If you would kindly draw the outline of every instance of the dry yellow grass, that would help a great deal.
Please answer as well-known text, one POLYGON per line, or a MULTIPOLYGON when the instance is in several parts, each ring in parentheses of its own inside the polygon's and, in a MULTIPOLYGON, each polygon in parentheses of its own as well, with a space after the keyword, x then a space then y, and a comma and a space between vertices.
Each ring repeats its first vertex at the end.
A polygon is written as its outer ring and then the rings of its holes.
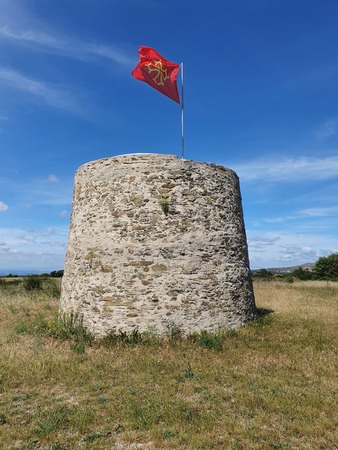
POLYGON ((319 318, 327 322, 333 322, 337 325, 338 312, 337 307, 338 282, 322 281, 297 281, 293 283, 277 282, 262 282, 255 282, 255 293, 258 306, 262 308, 271 308, 277 313, 284 313, 293 315, 303 319, 312 318, 319 318))
POLYGON ((338 283, 310 282, 291 283, 269 282, 254 283, 257 305, 267 313, 251 324, 235 331, 220 333, 208 349, 204 347, 205 341, 169 340, 160 342, 155 339, 134 345, 120 342, 110 348, 100 345, 87 346, 84 353, 79 352, 73 342, 52 339, 40 326, 53 317, 57 308, 57 301, 42 294, 0 289, 0 449, 21 449, 156 449, 335 449, 337 440, 336 396, 337 392, 336 339, 338 283))

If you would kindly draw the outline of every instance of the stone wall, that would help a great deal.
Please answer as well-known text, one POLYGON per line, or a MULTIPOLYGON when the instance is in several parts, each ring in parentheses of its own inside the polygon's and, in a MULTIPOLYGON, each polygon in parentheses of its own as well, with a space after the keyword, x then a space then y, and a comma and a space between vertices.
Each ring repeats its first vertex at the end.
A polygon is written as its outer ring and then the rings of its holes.
POLYGON ((136 328, 141 332, 151 328, 162 335, 173 327, 179 327, 185 334, 202 330, 214 331, 223 326, 232 327, 252 319, 256 312, 248 262, 248 257, 238 177, 234 172, 221 166, 180 159, 172 155, 136 154, 102 159, 81 166, 76 173, 71 221, 62 288, 60 310, 77 312, 83 316, 86 326, 97 335, 121 331, 130 332, 136 328))

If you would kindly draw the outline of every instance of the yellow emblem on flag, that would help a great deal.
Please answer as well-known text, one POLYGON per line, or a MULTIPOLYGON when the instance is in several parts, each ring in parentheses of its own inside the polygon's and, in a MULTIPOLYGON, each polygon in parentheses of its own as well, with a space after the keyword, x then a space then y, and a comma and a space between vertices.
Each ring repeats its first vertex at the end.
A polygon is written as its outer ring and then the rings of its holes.
POLYGON ((164 86, 164 82, 168 79, 170 78, 167 72, 167 68, 163 68, 162 63, 160 60, 155 61, 155 59, 152 63, 145 64, 148 68, 148 72, 149 74, 155 72, 155 76, 152 78, 155 83, 160 86, 164 86))

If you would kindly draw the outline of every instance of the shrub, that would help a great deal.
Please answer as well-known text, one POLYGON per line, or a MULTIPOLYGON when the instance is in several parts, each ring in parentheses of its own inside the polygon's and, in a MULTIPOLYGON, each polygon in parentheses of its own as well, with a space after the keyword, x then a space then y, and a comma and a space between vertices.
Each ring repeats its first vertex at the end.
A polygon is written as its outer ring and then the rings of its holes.
POLYGON ((42 281, 41 277, 32 275, 24 278, 23 285, 24 289, 28 291, 35 290, 41 290, 42 288, 42 281))

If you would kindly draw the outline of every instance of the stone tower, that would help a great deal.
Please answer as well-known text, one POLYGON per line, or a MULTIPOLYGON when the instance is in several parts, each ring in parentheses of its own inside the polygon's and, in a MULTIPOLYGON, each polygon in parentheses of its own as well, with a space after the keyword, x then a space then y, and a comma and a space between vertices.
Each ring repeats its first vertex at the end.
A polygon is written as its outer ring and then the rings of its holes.
POLYGON ((175 156, 159 154, 131 154, 90 162, 80 167, 76 172, 71 221, 59 311, 72 311, 82 315, 86 326, 95 334, 101 336, 111 332, 154 329, 158 334, 165 334, 172 327, 179 327, 184 334, 202 330, 215 331, 220 327, 233 327, 254 318, 256 311, 248 261, 247 247, 238 177, 234 172, 222 166, 179 159, 175 156))

